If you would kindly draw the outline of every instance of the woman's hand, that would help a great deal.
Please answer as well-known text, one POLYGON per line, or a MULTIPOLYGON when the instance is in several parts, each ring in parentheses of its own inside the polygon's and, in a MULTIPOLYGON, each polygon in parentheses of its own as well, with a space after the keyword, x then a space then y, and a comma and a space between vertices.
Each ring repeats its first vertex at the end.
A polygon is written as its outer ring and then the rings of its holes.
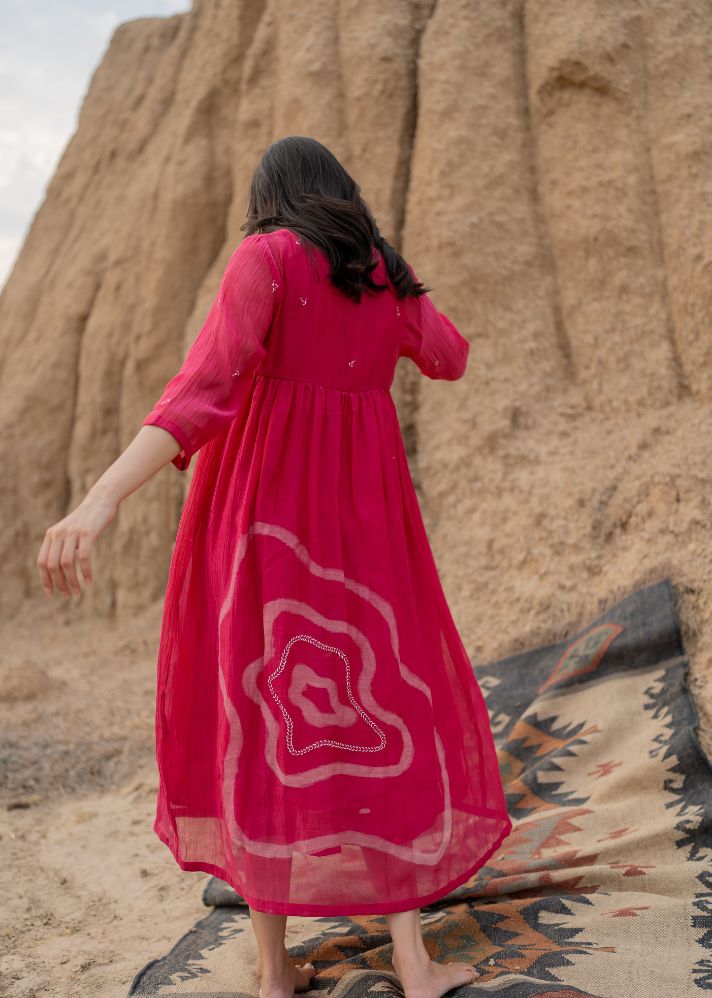
POLYGON ((78 557, 86 584, 93 581, 90 555, 94 542, 116 515, 120 502, 144 483, 181 451, 181 444, 166 430, 156 425, 146 425, 141 428, 129 445, 91 488, 85 498, 73 512, 47 529, 37 560, 42 584, 48 596, 52 596, 54 585, 67 597, 71 598, 70 587, 77 596, 81 591, 75 564, 78 557))
POLYGON ((84 582, 88 584, 92 582, 91 551, 95 540, 115 517, 118 509, 118 502, 110 495, 94 494, 90 492, 74 511, 47 529, 37 560, 42 583, 48 596, 52 596, 55 585, 67 598, 71 598, 70 588, 78 596, 81 590, 76 568, 77 557, 81 566, 84 582))

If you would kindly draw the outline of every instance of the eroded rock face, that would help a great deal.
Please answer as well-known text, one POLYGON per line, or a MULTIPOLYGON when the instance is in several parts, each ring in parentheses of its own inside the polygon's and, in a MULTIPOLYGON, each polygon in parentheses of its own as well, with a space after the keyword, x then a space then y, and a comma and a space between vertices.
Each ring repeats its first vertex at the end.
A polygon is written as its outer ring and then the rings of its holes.
MULTIPOLYGON (((3 605, 8 611, 26 597, 44 599, 34 563, 44 529, 72 507, 130 439, 197 332, 223 267, 240 238, 249 178, 262 149, 283 133, 311 134, 326 143, 358 179, 385 235, 401 249, 472 344, 468 374, 459 383, 428 383, 404 359, 394 390, 443 584, 469 650, 477 658, 554 638, 636 585, 668 575, 678 587, 689 648, 707 661, 710 639, 695 640, 710 617, 710 397, 712 393, 712 159, 706 113, 712 99, 712 12, 694 0, 502 2, 303 2, 292 5, 202 0, 189 15, 130 21, 117 29, 87 92, 76 131, 58 166, 0 302, 3 454, 3 605)), ((162 595, 186 478, 168 467, 125 503, 96 550, 96 583, 77 613, 126 615, 162 595)))

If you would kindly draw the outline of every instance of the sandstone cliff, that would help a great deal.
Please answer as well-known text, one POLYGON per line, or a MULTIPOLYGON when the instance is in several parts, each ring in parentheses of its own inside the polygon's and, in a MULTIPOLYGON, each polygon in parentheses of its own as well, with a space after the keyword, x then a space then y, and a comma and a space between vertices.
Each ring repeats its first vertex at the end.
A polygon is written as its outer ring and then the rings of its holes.
MULTIPOLYGON (((712 10, 694 0, 504 0, 495 4, 453 0, 200 1, 189 14, 122 23, 92 79, 78 121, 0 300, 0 422, 3 440, 2 600, 6 614, 43 596, 34 562, 44 529, 70 509, 129 441, 195 335, 228 256, 240 238, 249 176, 263 148, 282 133, 311 134, 332 148, 360 183, 385 235, 403 251, 472 343, 469 371, 458 384, 426 382, 403 360, 395 393, 433 547, 457 622, 475 659, 552 639, 638 584, 668 575, 675 583, 696 673, 702 677, 712 656, 710 554, 711 293, 712 140, 706 113, 712 99, 712 10)), ((56 614, 126 620, 147 603, 161 599, 186 479, 169 467, 126 503, 96 548, 94 589, 56 614)))

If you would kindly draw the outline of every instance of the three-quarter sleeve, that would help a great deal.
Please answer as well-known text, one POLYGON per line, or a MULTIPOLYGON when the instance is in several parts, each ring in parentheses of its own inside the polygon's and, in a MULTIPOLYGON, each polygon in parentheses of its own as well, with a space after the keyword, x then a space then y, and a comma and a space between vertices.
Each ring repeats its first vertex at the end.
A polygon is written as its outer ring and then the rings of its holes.
MULTIPOLYGON (((469 352, 469 342, 446 314, 438 310, 428 294, 415 297, 409 296, 399 302, 399 311, 403 319, 403 330, 399 355, 408 357, 414 361, 422 373, 432 379, 456 380, 462 377, 466 370, 469 352)), ((418 280, 412 267, 408 265, 415 280, 418 280)))
POLYGON ((256 233, 244 238, 230 258, 222 275, 216 295, 200 330, 179 370, 166 385, 162 394, 143 421, 143 425, 157 425, 171 433, 182 448, 171 462, 180 470, 187 470, 194 453, 229 424, 238 415, 250 374, 256 369, 266 352, 264 342, 280 301, 282 283, 277 264, 263 234, 256 233))

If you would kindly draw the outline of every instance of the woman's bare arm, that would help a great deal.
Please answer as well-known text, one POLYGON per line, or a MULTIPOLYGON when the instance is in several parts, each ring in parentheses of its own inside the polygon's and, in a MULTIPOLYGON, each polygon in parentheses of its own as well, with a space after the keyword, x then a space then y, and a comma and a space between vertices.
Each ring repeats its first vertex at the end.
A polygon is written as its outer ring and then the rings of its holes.
POLYGON ((91 550, 95 540, 115 517, 120 502, 137 489, 174 458, 181 448, 179 443, 169 432, 158 426, 147 425, 142 427, 128 446, 91 488, 82 502, 68 515, 47 529, 37 559, 42 584, 48 596, 52 595, 54 586, 70 599, 72 591, 78 596, 81 591, 75 563, 78 558, 86 584, 92 582, 91 550))

